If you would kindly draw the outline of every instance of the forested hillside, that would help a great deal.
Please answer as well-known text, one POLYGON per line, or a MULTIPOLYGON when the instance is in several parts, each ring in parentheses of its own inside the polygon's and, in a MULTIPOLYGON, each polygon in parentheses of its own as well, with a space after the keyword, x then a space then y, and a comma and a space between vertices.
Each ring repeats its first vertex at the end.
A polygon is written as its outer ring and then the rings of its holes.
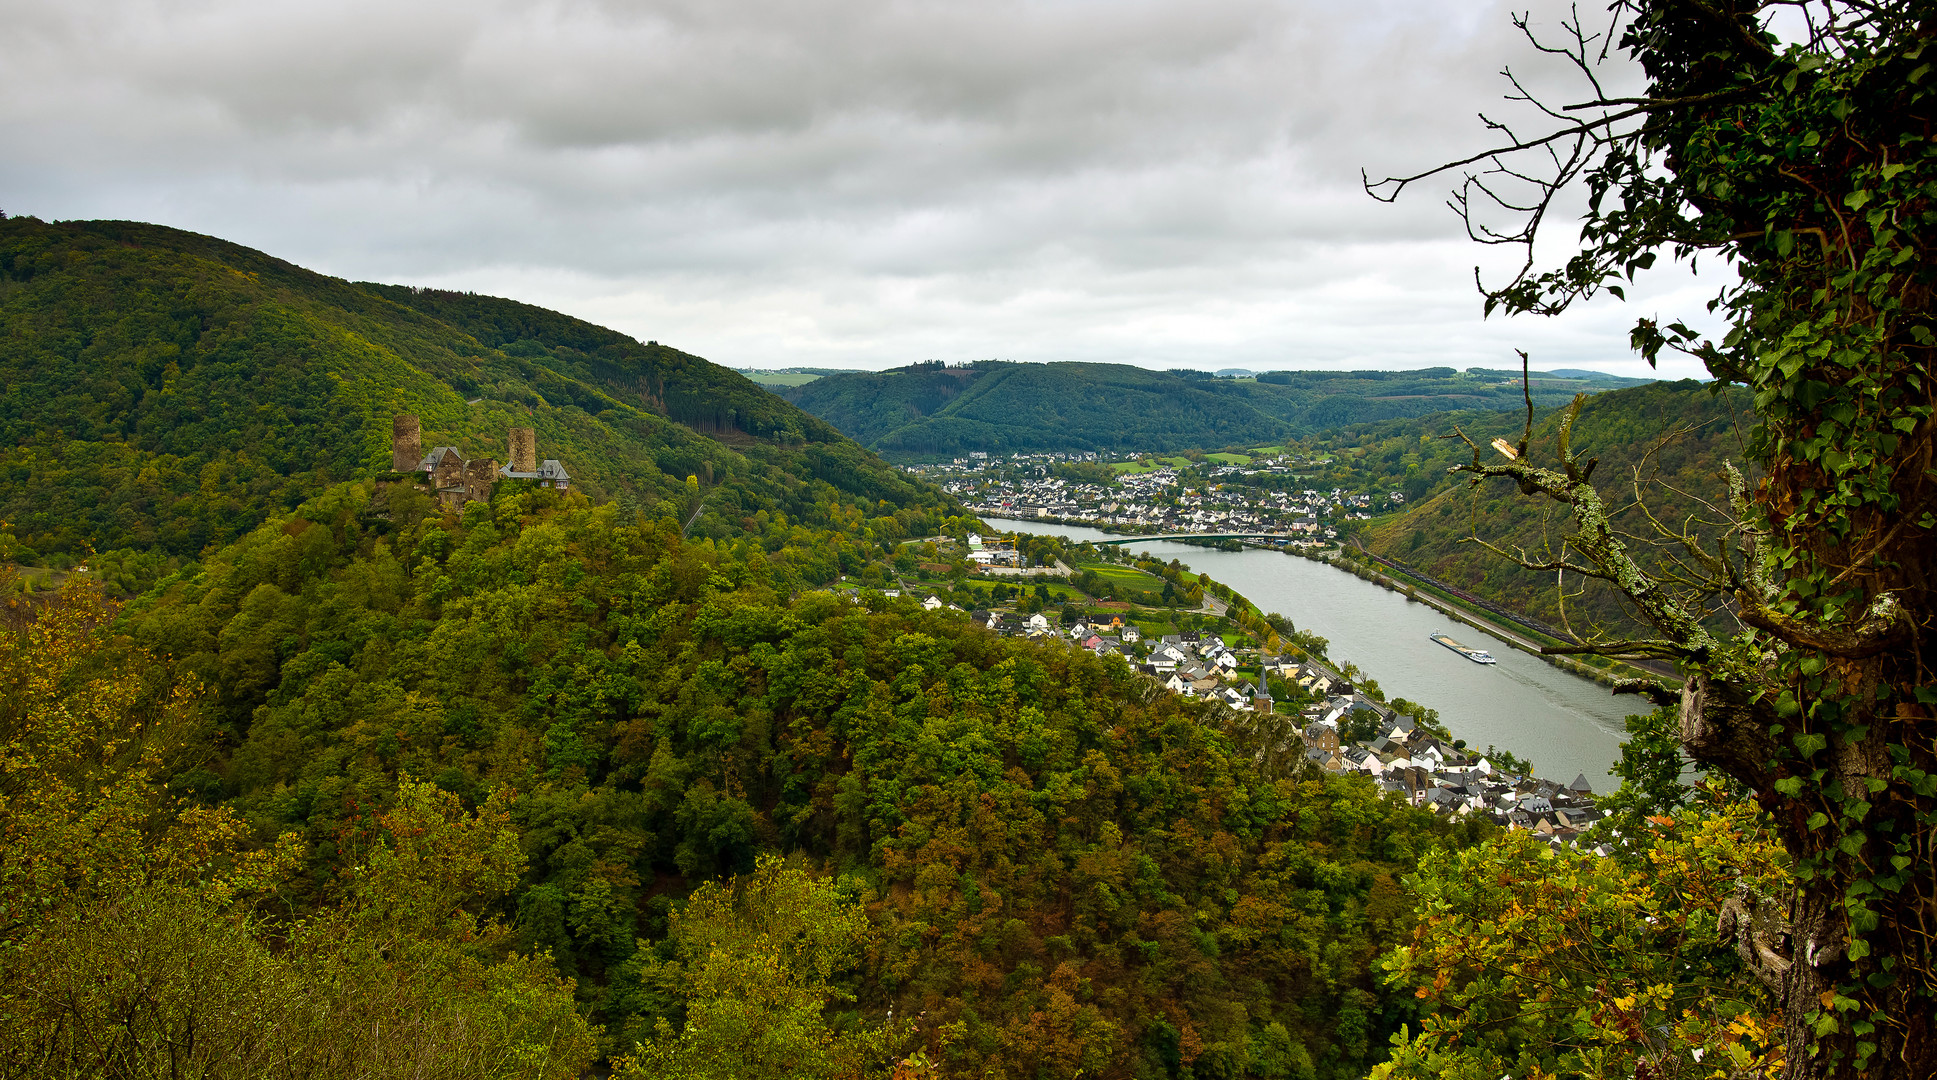
MULTIPOLYGON (((1753 475, 1746 443, 1754 423, 1751 395, 1737 387, 1716 395, 1708 384, 1691 381, 1654 384, 1600 394, 1586 400, 1573 430, 1573 446, 1599 461, 1595 474, 1618 508, 1615 519, 1654 566, 1666 567, 1668 559, 1684 555, 1676 544, 1665 542, 1647 520, 1650 513, 1666 527, 1717 521, 1728 504, 1722 469, 1728 461, 1753 475)), ((1476 536, 1509 550, 1523 549, 1538 560, 1558 556, 1573 524, 1564 507, 1523 496, 1516 488, 1496 482, 1478 486, 1461 480, 1401 514, 1373 524, 1361 538, 1367 549, 1556 626, 1564 620, 1554 573, 1529 571, 1465 538, 1476 536)), ((1597 625, 1623 630, 1636 627, 1617 594, 1596 580, 1566 580, 1565 611, 1582 631, 1597 625)), ((1427 455, 1443 476, 1444 462, 1471 461, 1471 452, 1460 443, 1434 439, 1427 455)), ((1498 454, 1485 444, 1497 434, 1517 442, 1520 426, 1494 422, 1470 432, 1489 458, 1498 454)), ((1535 452, 1550 453, 1563 415, 1553 411, 1536 424, 1535 452)), ((1443 431, 1421 432, 1420 436, 1453 434, 1450 419, 1443 431)))
POLYGON ((390 417, 407 412, 422 417, 424 447, 450 443, 467 455, 504 457, 507 428, 535 426, 541 456, 560 458, 583 491, 657 516, 665 506, 686 509, 685 479, 697 475, 714 511, 694 526, 703 535, 738 536, 760 512, 815 522, 948 504, 931 489, 909 482, 829 426, 722 367, 542 309, 486 297, 346 283, 223 241, 148 224, 0 220, 0 559, 82 561, 91 552, 152 553, 181 560, 226 543, 334 483, 388 470, 390 417))
MULTIPOLYGON (((1510 409, 1523 403, 1520 373, 1436 368, 1402 372, 1270 372, 1251 379, 1216 378, 1199 372, 1158 372, 1122 365, 1071 363, 1032 364, 986 363, 963 367, 923 364, 887 372, 838 374, 777 391, 877 451, 906 460, 969 451, 1168 451, 1275 442, 1341 426, 1457 409, 1510 409)), ((1576 393, 1634 384, 1637 380, 1572 371, 1568 376, 1536 372, 1532 384, 1537 404, 1560 405, 1576 393)))
POLYGON ((505 819, 518 838, 517 878, 471 908, 510 934, 496 949, 548 950, 615 1052, 654 1042, 656 1021, 695 1016, 670 921, 697 884, 752 870, 765 851, 840 878, 840 895, 866 911, 867 947, 834 973, 853 1001, 838 1024, 854 1032, 901 1016, 898 1052, 924 1047, 948 1075, 1361 1076, 1412 1009, 1410 996, 1380 988, 1371 962, 1409 926, 1399 879, 1430 846, 1477 837, 1490 824, 1450 822, 1381 794, 1368 780, 1260 770, 1255 738, 1106 660, 1057 644, 995 637, 956 613, 877 597, 865 604, 809 587, 879 548, 864 539, 777 525, 738 540, 681 540, 673 521, 643 523, 583 497, 528 489, 449 513, 413 488, 339 484, 171 580, 123 612, 109 654, 145 657, 147 700, 188 702, 183 720, 147 736, 167 791, 241 817, 249 842, 301 853, 265 919, 333 910, 355 893, 359 863, 388 846, 412 776, 505 819))

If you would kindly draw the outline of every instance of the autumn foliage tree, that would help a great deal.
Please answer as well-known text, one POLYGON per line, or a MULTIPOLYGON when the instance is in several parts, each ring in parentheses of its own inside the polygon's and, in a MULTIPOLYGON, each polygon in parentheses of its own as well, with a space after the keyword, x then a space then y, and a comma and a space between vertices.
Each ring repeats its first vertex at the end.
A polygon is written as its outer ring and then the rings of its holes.
POLYGON ((1492 1080, 1502 1075, 1654 1078, 1775 1075, 1785 1059, 1774 995, 1754 979, 1743 978, 1734 938, 1746 901, 1776 897, 1791 887, 1784 854, 1754 807, 1706 788, 1697 804, 1674 815, 1651 815, 1623 858, 1610 858, 1576 847, 1555 848, 1530 831, 1506 831, 1471 849, 1434 852, 1409 879, 1421 916, 1410 943, 1385 958, 1387 975, 1433 1009, 1398 1041, 1392 1059, 1373 1069, 1374 1078, 1444 1077, 1492 1080))
POLYGON ((1615 294, 1662 255, 1733 266, 1735 277, 1712 304, 1729 328, 1715 341, 1681 323, 1641 319, 1632 342, 1651 362, 1666 348, 1698 357, 1719 382, 1749 386, 1761 420, 1753 447, 1763 478, 1718 483, 1704 524, 1641 538, 1622 532, 1564 421, 1552 446, 1496 439, 1465 467, 1477 481, 1497 477, 1570 507, 1576 530, 1559 553, 1526 559, 1530 566, 1612 581, 1657 633, 1642 640, 1582 642, 1567 651, 1673 659, 1687 676, 1685 688, 1628 687, 1680 708, 1680 742, 1690 756, 1752 792, 1793 859, 1794 889, 1739 925, 1777 928, 1743 956, 1781 999, 1790 1077, 1937 1075, 1936 876, 1930 872, 1937 821, 1937 604, 1928 570, 1937 554, 1937 472, 1932 472, 1933 237, 1937 237, 1937 19, 1928 3, 1903 0, 1618 0, 1603 32, 1575 17, 1554 41, 1528 34, 1543 51, 1572 60, 1585 82, 1581 101, 1541 103, 1514 81, 1513 97, 1537 110, 1537 129, 1494 123, 1503 143, 1465 161, 1371 187, 1384 198, 1446 168, 1469 170, 1453 201, 1478 241, 1525 246, 1526 262, 1512 281, 1485 286, 1487 311, 1553 313, 1602 291, 1615 294), (1579 253, 1553 270, 1536 265, 1533 244, 1561 192, 1580 186, 1587 196, 1579 253), (1647 86, 1632 96, 1603 89, 1603 63, 1618 47, 1637 63, 1647 86), (1678 559, 1670 574, 1650 573, 1637 551, 1664 544, 1678 559), (1717 633, 1704 618, 1723 609, 1740 622, 1739 633, 1717 633))
POLYGON ((403 780, 378 840, 344 892, 303 919, 274 922, 270 900, 301 862, 301 839, 292 833, 265 845, 233 811, 182 799, 162 781, 194 725, 195 689, 156 681, 154 659, 112 640, 100 594, 85 584, 73 584, 44 604, 16 606, 0 636, 0 1075, 78 1077, 478 1077, 560 1080, 577 1076, 596 1050, 591 1033, 547 958, 506 954, 503 930, 480 904, 516 881, 524 856, 497 803, 471 813, 434 785, 403 780))

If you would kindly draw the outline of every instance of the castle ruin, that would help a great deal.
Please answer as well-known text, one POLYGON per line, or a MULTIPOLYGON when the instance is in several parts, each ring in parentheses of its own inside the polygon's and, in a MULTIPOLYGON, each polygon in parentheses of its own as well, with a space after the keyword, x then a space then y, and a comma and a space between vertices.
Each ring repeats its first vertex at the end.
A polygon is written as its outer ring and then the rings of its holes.
POLYGON ((563 490, 568 487, 569 477, 558 459, 537 460, 534 428, 515 427, 510 429, 508 451, 510 463, 498 469, 497 474, 502 478, 536 480, 541 487, 563 490))
POLYGON ((426 453, 421 452, 421 429, 418 416, 400 415, 393 418, 393 472, 412 473, 446 506, 460 508, 466 503, 488 501, 498 479, 534 479, 540 487, 567 490, 570 478, 558 459, 537 460, 535 430, 526 426, 509 429, 508 446, 509 464, 501 466, 495 458, 465 459, 456 446, 438 446, 426 453))
POLYGON ((419 418, 411 415, 398 415, 393 420, 393 451, 392 472, 407 473, 415 471, 423 460, 419 418))
POLYGON ((527 427, 514 427, 509 429, 508 468, 515 472, 535 473, 537 468, 535 436, 535 429, 527 427))

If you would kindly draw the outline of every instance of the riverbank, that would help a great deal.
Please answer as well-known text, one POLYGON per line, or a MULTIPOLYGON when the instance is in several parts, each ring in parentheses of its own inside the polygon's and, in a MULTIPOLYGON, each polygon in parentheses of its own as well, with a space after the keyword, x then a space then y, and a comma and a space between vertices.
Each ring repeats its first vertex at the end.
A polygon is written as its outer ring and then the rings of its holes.
MULTIPOLYGON (((1536 775, 1570 777, 1582 771, 1596 784, 1620 758, 1626 718, 1638 704, 1631 698, 1612 696, 1604 685, 1552 664, 1535 652, 1507 645, 1494 650, 1498 665, 1478 665, 1428 639, 1437 630, 1462 638, 1495 632, 1446 615, 1437 606, 1410 602, 1404 591, 1319 559, 1289 559, 1276 547, 1252 546, 1233 552, 1166 541, 1131 544, 1131 551, 1166 561, 1174 557, 1216 581, 1236 586, 1257 609, 1282 613, 1303 633, 1323 639, 1332 658, 1349 659, 1389 697, 1430 705, 1453 734, 1473 746, 1501 745, 1535 761, 1536 775)), ((1075 541, 1111 539, 1093 528, 1032 522, 1018 523, 1021 531, 1064 535, 1075 541)), ((1514 634, 1537 645, 1526 633, 1514 634)))
MULTIPOLYGON (((1478 608, 1427 581, 1410 577, 1402 568, 1369 566, 1346 556, 1342 547, 1324 547, 1245 540, 1235 542, 1245 548, 1280 552, 1321 562, 1432 608, 1458 622, 1480 630, 1560 670, 1610 687, 1623 680, 1644 678, 1677 682, 1672 672, 1643 669, 1622 661, 1611 661, 1612 667, 1603 668, 1571 656, 1544 653, 1543 646, 1566 644, 1561 639, 1478 608)), ((1037 526, 1075 527, 1121 536, 1161 534, 1161 530, 1059 518, 989 518, 985 519, 1037 526)), ((1227 550, 1216 540, 1195 541, 1172 535, 1168 541, 1198 547, 1227 550)))
MULTIPOLYGON (((1614 661, 1611 668, 1601 668, 1569 656, 1544 653, 1543 646, 1564 644, 1562 640, 1516 624, 1477 609, 1429 583, 1401 575, 1402 571, 1370 566, 1344 555, 1341 548, 1317 552, 1285 550, 1285 553, 1321 562, 1432 608, 1451 619, 1480 630, 1563 671, 1610 687, 1627 678, 1678 681, 1671 673, 1638 668, 1623 661, 1614 661)), ((1284 550, 1266 545, 1258 546, 1274 550, 1284 550)))

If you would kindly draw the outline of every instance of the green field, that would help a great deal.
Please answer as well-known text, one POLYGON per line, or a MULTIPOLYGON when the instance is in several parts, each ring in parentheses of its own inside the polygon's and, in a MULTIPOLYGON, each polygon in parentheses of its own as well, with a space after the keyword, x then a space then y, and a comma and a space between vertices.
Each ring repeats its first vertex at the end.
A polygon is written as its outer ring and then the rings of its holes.
POLYGON ((1148 459, 1141 461, 1111 463, 1110 467, 1120 473, 1142 473, 1154 471, 1159 468, 1167 466, 1182 468, 1190 466, 1192 462, 1187 458, 1174 456, 1148 459), (1146 460, 1155 463, 1146 464, 1146 460))
POLYGON ((1250 452, 1254 455, 1279 455, 1285 452, 1284 446, 1269 446, 1265 447, 1253 448, 1250 452))
POLYGON ((1248 465, 1252 460, 1248 455, 1229 453, 1211 453, 1205 455, 1207 460, 1227 465, 1248 465))
POLYGON ((1115 565, 1095 563, 1084 563, 1077 566, 1078 571, 1093 571, 1100 577, 1126 592, 1154 595, 1161 593, 1164 584, 1161 578, 1138 570, 1115 565))
POLYGON ((791 387, 804 385, 823 377, 816 374, 802 373, 742 372, 748 378, 758 384, 765 386, 784 386, 791 387))

